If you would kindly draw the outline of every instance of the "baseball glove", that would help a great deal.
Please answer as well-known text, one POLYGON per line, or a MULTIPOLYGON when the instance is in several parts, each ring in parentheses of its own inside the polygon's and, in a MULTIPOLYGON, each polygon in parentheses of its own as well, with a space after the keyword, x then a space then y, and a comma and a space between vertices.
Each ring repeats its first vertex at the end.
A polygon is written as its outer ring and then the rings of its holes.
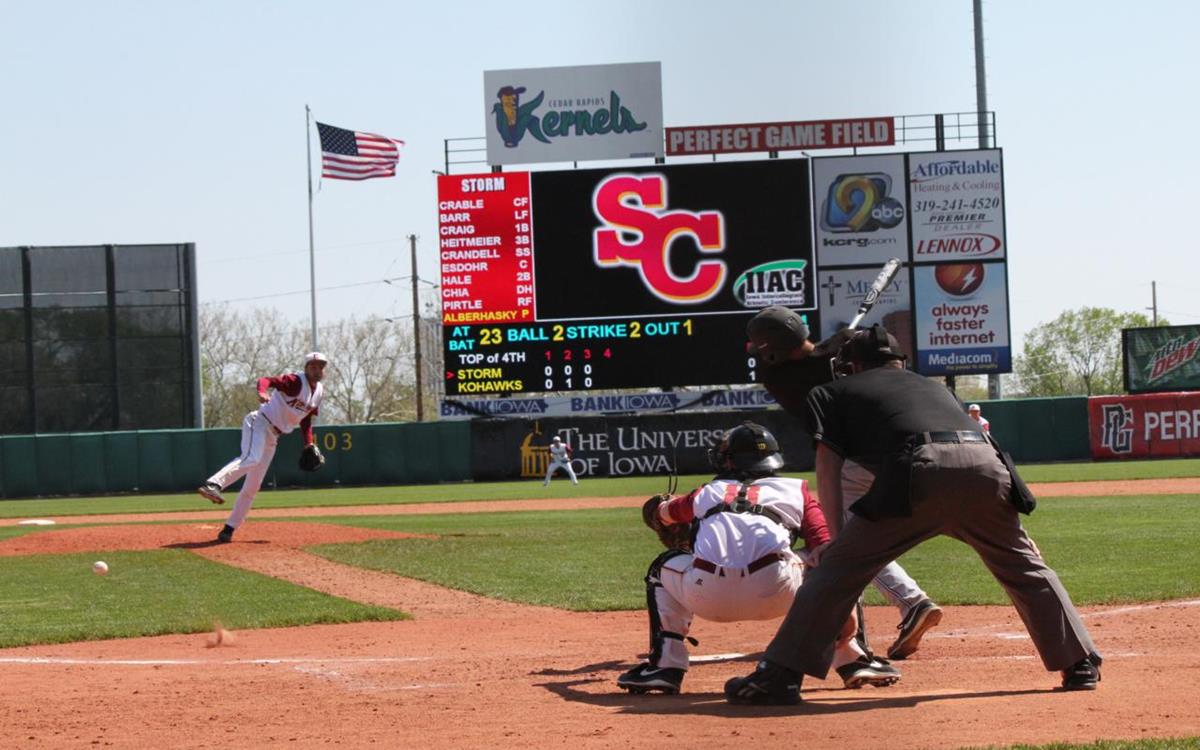
POLYGON ((299 468, 304 471, 309 472, 313 472, 319 470, 325 462, 325 458, 315 444, 309 444, 304 447, 300 455, 299 462, 299 468))
POLYGON ((663 493, 650 498, 643 504, 642 513, 643 521, 658 537, 661 543, 668 549, 690 551, 691 547, 693 527, 691 523, 669 524, 664 524, 659 513, 660 506, 672 499, 669 494, 663 493))

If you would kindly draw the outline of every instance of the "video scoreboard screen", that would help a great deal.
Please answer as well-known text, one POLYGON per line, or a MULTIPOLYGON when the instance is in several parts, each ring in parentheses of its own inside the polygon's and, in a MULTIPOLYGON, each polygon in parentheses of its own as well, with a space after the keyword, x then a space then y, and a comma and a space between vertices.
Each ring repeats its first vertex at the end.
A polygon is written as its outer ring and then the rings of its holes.
POLYGON ((762 307, 778 303, 804 312, 812 329, 818 331, 807 159, 677 166, 439 176, 438 184, 439 241, 446 394, 453 395, 751 383, 755 363, 744 351, 746 322, 762 307))

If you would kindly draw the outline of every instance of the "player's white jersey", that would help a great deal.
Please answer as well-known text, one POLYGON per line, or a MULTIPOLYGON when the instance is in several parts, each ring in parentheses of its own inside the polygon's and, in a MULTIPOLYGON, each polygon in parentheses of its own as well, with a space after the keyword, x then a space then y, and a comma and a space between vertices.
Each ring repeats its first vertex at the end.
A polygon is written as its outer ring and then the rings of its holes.
MULTIPOLYGON (((718 505, 734 502, 742 484, 731 479, 716 479, 703 486, 693 495, 694 518, 702 519, 693 547, 696 556, 715 564, 736 568, 744 567, 766 555, 788 549, 792 543, 789 530, 762 515, 747 513, 721 513, 705 518, 705 514, 718 505)), ((747 499, 759 505, 769 506, 787 520, 797 530, 802 526, 808 492, 805 480, 782 477, 768 477, 755 480, 747 486, 747 499)))
POLYGON ((283 390, 272 389, 270 400, 259 408, 259 413, 266 417, 282 434, 290 433, 310 414, 316 412, 324 396, 323 383, 317 382, 315 389, 311 388, 303 373, 295 373, 300 382, 299 394, 289 397, 283 390))
POLYGON ((552 443, 549 448, 550 457, 552 462, 563 463, 567 462, 569 454, 569 447, 564 443, 552 443))

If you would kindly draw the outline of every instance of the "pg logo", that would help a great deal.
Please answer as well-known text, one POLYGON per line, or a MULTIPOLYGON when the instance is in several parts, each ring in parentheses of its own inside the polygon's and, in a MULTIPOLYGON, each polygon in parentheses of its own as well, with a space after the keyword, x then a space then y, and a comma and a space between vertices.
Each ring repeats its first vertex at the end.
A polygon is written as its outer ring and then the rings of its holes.
POLYGON ((1132 452, 1133 416, 1132 409, 1120 403, 1101 405, 1101 445, 1114 453, 1125 454, 1132 452))
POLYGON ((719 292, 727 275, 726 264, 721 260, 702 260, 696 263, 689 276, 677 276, 672 270, 670 254, 673 243, 684 236, 690 236, 702 254, 718 254, 725 249, 724 218, 720 211, 667 210, 667 179, 661 174, 615 174, 604 179, 593 191, 592 204, 594 214, 603 224, 592 232, 594 260, 599 267, 628 266, 637 267, 644 284, 658 299, 677 304, 696 304, 709 300, 719 292))

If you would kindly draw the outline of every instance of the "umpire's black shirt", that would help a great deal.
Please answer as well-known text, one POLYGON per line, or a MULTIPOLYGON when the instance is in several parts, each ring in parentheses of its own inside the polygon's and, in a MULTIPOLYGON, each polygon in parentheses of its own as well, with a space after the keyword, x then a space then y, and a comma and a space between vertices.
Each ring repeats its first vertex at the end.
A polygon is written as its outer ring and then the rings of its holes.
POLYGON ((868 370, 815 387, 808 396, 806 404, 806 424, 813 437, 843 457, 854 461, 877 473, 889 459, 901 454, 910 436, 931 431, 980 431, 978 425, 964 411, 958 398, 942 384, 910 371, 888 367, 881 367, 868 370))
POLYGON ((756 375, 767 391, 784 410, 793 416, 803 420, 806 412, 806 399, 814 387, 832 381, 829 356, 810 356, 797 360, 790 360, 773 366, 759 365, 756 375))

